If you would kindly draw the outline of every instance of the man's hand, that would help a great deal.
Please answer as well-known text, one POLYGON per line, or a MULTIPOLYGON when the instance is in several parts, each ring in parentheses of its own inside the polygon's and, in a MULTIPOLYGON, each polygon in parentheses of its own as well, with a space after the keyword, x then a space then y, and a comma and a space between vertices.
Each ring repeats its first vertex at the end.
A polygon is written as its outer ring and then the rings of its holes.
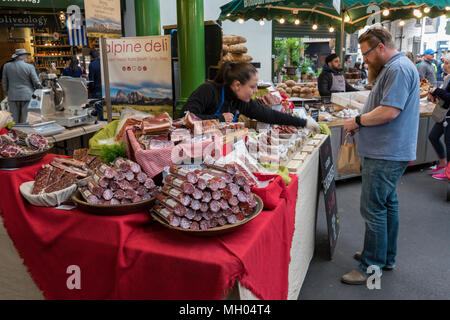
POLYGON ((320 133, 320 128, 317 122, 313 119, 309 117, 307 119, 306 128, 316 133, 320 133))
POLYGON ((234 117, 235 116, 231 113, 223 113, 222 115, 224 116, 225 122, 232 122, 234 117))
POLYGON ((351 119, 347 119, 344 124, 344 130, 351 136, 353 136, 359 129, 359 127, 357 123, 356 122, 355 118, 349 118, 351 119))

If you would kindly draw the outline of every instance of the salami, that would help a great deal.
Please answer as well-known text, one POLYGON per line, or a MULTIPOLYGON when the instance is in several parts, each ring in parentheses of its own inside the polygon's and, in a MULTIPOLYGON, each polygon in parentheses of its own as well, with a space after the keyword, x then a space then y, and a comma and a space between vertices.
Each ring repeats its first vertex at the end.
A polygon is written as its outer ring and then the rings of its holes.
POLYGON ((129 181, 133 180, 135 178, 135 174, 130 170, 126 172, 125 173, 125 179, 129 181))
POLYGON ((105 191, 104 189, 103 195, 102 193, 103 199, 107 200, 107 201, 112 199, 114 195, 113 191, 110 189, 106 189, 105 191))
POLYGON ((154 183, 153 179, 149 178, 147 178, 144 183, 144 186, 148 189, 153 189, 155 187, 155 183, 154 183))
POLYGON ((131 169, 131 168, 130 164, 127 161, 122 158, 119 158, 114 161, 114 167, 122 172, 125 172, 131 169))
POLYGON ((114 198, 118 199, 116 200, 121 200, 125 198, 125 191, 121 189, 119 189, 114 192, 114 198))
POLYGON ((225 210, 229 208, 229 205, 227 200, 223 199, 222 198, 219 202, 222 210, 225 210))
POLYGON ((237 218, 235 214, 233 214, 229 216, 228 215, 227 220, 229 224, 233 224, 237 222, 237 218))
POLYGON ((171 165, 173 166, 170 166, 169 171, 171 173, 182 178, 190 183, 194 184, 197 183, 198 179, 198 178, 197 174, 186 169, 175 165, 171 165))
POLYGON ((197 212, 196 214, 195 212, 195 215, 193 219, 195 221, 200 221, 202 220, 202 216, 201 214, 197 212))
POLYGON ((211 228, 213 228, 217 227, 218 223, 218 219, 216 218, 212 218, 209 222, 210 229, 211 228))
POLYGON ((212 200, 209 204, 209 206, 212 212, 217 212, 219 211, 221 207, 219 202, 215 200, 212 200))
POLYGON ((190 207, 194 210, 196 211, 200 209, 201 208, 201 204, 199 200, 197 200, 193 199, 191 202, 190 207))
POLYGON ((182 218, 181 219, 181 220, 180 224, 181 228, 186 229, 190 229, 191 223, 191 221, 190 221, 184 217, 182 218))
MULTIPOLYGON (((167 207, 171 209, 178 216, 184 216, 186 213, 186 208, 171 197, 168 196, 161 193, 157 195, 157 199, 163 204, 167 207)), ((192 208, 196 211, 197 209, 192 208)), ((192 201, 191 203, 191 208, 192 206, 192 201)))
POLYGON ((233 181, 233 177, 229 174, 225 172, 220 171, 210 168, 204 171, 206 171, 207 172, 214 176, 215 176, 221 179, 227 184, 232 182, 233 181))
POLYGON ((125 180, 123 180, 118 182, 120 189, 121 189, 125 191, 126 190, 131 189, 131 185, 129 181, 125 180))
POLYGON ((100 202, 99 198, 91 193, 87 187, 84 187, 80 189, 81 194, 86 201, 91 204, 99 204, 100 202))
POLYGON ((233 215, 232 209, 230 208, 226 210, 224 210, 222 211, 222 215, 223 217, 227 217, 231 215, 232 213, 233 215))
POLYGON ((149 200, 152 196, 150 193, 147 193, 141 196, 143 202, 144 201, 149 200))
POLYGON ((199 224, 201 230, 205 230, 209 229, 209 222, 206 220, 201 220, 199 224))
POLYGON ((203 213, 207 212, 209 210, 209 206, 208 203, 204 202, 202 202, 199 210, 203 213))
POLYGON ((141 183, 145 183, 145 181, 146 181, 148 177, 146 173, 142 172, 139 172, 136 176, 137 180, 141 183))
POLYGON ((203 198, 203 193, 200 189, 196 188, 195 188, 193 193, 192 196, 194 199, 199 200, 203 198))
POLYGON ((199 171, 198 170, 200 177, 199 175, 198 184, 200 184, 205 185, 211 189, 211 191, 215 191, 218 190, 221 185, 221 179, 210 174, 205 172, 199 171))
POLYGON ((196 215, 195 211, 190 208, 185 209, 187 210, 185 216, 186 218, 190 220, 194 220, 194 219, 196 215))
POLYGON ((95 174, 94 172, 93 178, 96 184, 103 188, 107 188, 109 186, 110 180, 110 179, 102 175, 97 172, 95 174))
POLYGON ((136 190, 137 194, 142 197, 144 195, 147 193, 147 188, 144 186, 139 186, 136 190))
POLYGON ((120 205, 121 203, 118 199, 114 198, 113 197, 110 201, 110 204, 113 205, 120 205))
POLYGON ((211 193, 213 201, 214 200, 218 200, 222 199, 222 192, 219 190, 215 191, 214 191, 211 193))
POLYGON ((237 197, 234 196, 228 200, 229 205, 232 207, 237 206, 239 203, 239 201, 237 197))
POLYGON ((227 190, 226 188, 221 190, 221 195, 223 199, 227 200, 231 199, 232 195, 233 196, 232 192, 228 189, 227 190))
POLYGON ((126 191, 125 189, 125 198, 130 199, 130 200, 134 198, 136 195, 137 197, 137 194, 135 190, 131 189, 127 189, 126 191))
POLYGON ((229 175, 233 175, 236 174, 237 170, 235 165, 233 164, 223 164, 216 163, 209 165, 207 163, 207 166, 213 169, 217 170, 222 171, 229 174, 229 175))
POLYGON ((138 195, 136 193, 136 196, 132 198, 131 202, 132 200, 132 204, 133 203, 141 202, 142 200, 142 198, 138 195))
POLYGON ((247 203, 248 201, 247 194, 245 192, 241 191, 240 190, 237 196, 238 199, 240 203, 241 202, 247 203))
POLYGON ((131 200, 126 198, 124 198, 121 200, 121 204, 130 204, 131 202, 131 200))
POLYGON ((132 173, 136 174, 140 173, 142 169, 141 170, 141 166, 137 163, 130 160, 125 160, 129 163, 131 172, 134 172, 132 173))
POLYGON ((240 212, 236 214, 236 217, 238 221, 241 221, 245 219, 245 217, 244 213, 240 212))
POLYGON ((94 179, 91 178, 87 183, 87 186, 90 192, 94 195, 98 197, 100 197, 103 195, 104 189, 96 184, 94 180, 94 179))
POLYGON ((229 183, 231 184, 228 184, 228 188, 231 192, 233 196, 237 196, 238 192, 239 194, 240 189, 238 185, 233 183, 229 183))
POLYGON ((212 197, 211 192, 207 191, 204 191, 203 193, 202 202, 210 203, 209 202, 211 201, 212 197))
POLYGON ((139 181, 135 179, 134 179, 130 181, 130 185, 132 189, 136 190, 140 185, 139 181))
POLYGON ((185 193, 188 194, 193 194, 195 190, 195 188, 193 184, 186 181, 182 180, 176 176, 172 175, 167 175, 164 180, 164 182, 180 189, 185 193))
POLYGON ((211 214, 208 212, 203 212, 201 215, 203 219, 208 221, 212 219, 213 218, 212 214, 211 214))
POLYGON ((246 184, 248 184, 248 180, 247 179, 244 175, 240 174, 236 174, 234 178, 235 182, 238 186, 242 186, 246 184))
POLYGON ((174 212, 160 204, 156 204, 153 208, 153 211, 166 221, 169 225, 176 227, 180 226, 181 219, 177 216, 174 213, 174 212))
POLYGON ((109 185, 109 187, 112 191, 116 191, 116 190, 120 189, 120 186, 118 182, 116 181, 111 181, 109 185))
POLYGON ((108 166, 105 164, 103 164, 98 167, 98 171, 104 176, 109 179, 112 179, 116 177, 117 173, 117 172, 115 169, 108 166))
POLYGON ((241 187, 244 192, 248 194, 251 193, 251 189, 249 185, 247 184, 245 184, 241 187))
POLYGON ((221 226, 223 226, 227 224, 227 221, 225 217, 219 217, 217 220, 218 224, 221 226))
POLYGON ((190 196, 185 194, 181 191, 169 185, 165 185, 162 187, 162 191, 166 194, 172 197, 183 205, 188 207, 191 202, 191 198, 190 196))
POLYGON ((122 171, 118 171, 117 174, 116 179, 115 177, 116 181, 121 181, 125 179, 125 173, 122 171))
POLYGON ((194 221, 192 221, 190 227, 191 230, 199 230, 200 228, 200 226, 198 222, 194 221))
POLYGON ((252 213, 253 211, 253 210, 248 203, 240 203, 239 206, 240 209, 243 214, 247 215, 252 213))

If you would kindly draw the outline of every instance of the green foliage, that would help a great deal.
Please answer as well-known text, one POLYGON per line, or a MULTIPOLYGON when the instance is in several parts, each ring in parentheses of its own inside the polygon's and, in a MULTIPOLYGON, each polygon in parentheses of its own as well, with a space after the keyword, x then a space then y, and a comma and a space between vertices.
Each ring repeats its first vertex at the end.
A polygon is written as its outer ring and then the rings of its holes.
POLYGON ((126 158, 127 156, 127 150, 124 144, 120 142, 120 144, 107 145, 103 145, 102 144, 100 157, 105 163, 109 163, 113 162, 116 158, 121 157, 126 158))
POLYGON ((301 38, 283 38, 281 39, 275 39, 274 44, 274 54, 276 57, 279 69, 281 68, 286 61, 287 66, 299 66, 299 62, 301 57, 301 51, 308 47, 303 42, 301 38))

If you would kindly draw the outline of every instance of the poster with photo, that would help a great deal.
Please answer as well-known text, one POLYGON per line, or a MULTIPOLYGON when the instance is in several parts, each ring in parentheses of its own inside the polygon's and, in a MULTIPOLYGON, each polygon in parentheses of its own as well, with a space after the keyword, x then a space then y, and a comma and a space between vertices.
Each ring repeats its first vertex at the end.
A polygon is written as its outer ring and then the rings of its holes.
MULTIPOLYGON (((128 106, 134 109, 154 114, 167 112, 173 117, 172 71, 170 35, 161 36, 130 37, 118 39, 106 39, 106 48, 108 60, 108 67, 110 87, 110 92, 113 118, 119 117, 122 109, 128 106)), ((105 86, 103 82, 103 94, 105 95, 105 86)))
POLYGON ((122 36, 121 21, 121 11, 120 0, 85 0, 85 14, 88 37, 93 37, 97 38, 101 37, 108 38, 119 38, 122 36))

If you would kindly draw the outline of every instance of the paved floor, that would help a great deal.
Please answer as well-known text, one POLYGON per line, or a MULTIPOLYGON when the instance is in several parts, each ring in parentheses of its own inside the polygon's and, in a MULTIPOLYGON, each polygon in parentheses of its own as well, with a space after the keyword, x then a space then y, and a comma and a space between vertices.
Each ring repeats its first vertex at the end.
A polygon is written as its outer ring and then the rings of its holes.
POLYGON ((401 179, 398 189, 400 205, 400 224, 398 246, 397 265, 394 271, 384 271, 381 280, 381 290, 370 290, 365 286, 351 286, 340 283, 340 277, 357 266, 357 262, 352 257, 354 252, 362 249, 364 233, 364 224, 359 212, 359 200, 361 183, 360 178, 337 182, 337 201, 340 217, 340 234, 333 260, 327 260, 327 230, 323 204, 323 196, 321 196, 318 214, 315 253, 301 290, 299 299, 418 299, 450 299, 450 202, 446 202, 446 183, 435 180, 425 173, 427 167, 408 169, 408 170, 401 179))

